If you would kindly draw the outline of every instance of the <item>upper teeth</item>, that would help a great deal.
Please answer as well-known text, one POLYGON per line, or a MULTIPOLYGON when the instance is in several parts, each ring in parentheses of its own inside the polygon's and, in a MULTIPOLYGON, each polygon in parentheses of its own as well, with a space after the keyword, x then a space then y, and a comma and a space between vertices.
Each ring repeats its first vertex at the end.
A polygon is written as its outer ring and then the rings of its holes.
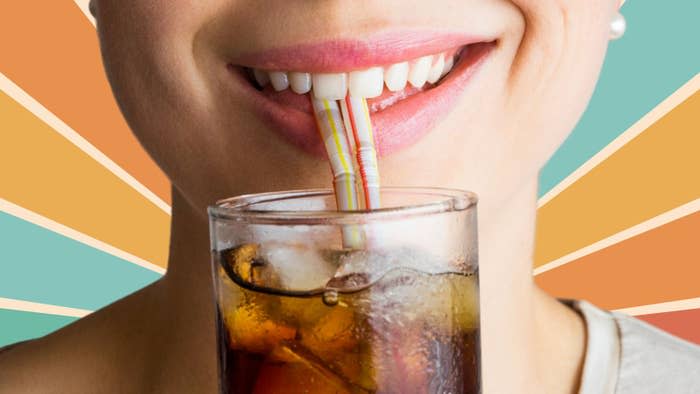
POLYGON ((454 54, 441 53, 436 55, 424 56, 415 60, 393 64, 386 67, 373 67, 363 70, 352 71, 347 73, 316 73, 277 71, 269 71, 257 69, 252 70, 254 77, 258 84, 263 87, 269 84, 277 91, 282 91, 291 87, 292 91, 299 94, 305 94, 312 90, 315 97, 319 99, 338 100, 343 99, 349 92, 352 97, 372 98, 380 96, 385 85, 390 91, 395 92, 403 90, 408 83, 417 88, 421 88, 427 83, 433 84, 437 82, 451 70, 454 64, 454 54))

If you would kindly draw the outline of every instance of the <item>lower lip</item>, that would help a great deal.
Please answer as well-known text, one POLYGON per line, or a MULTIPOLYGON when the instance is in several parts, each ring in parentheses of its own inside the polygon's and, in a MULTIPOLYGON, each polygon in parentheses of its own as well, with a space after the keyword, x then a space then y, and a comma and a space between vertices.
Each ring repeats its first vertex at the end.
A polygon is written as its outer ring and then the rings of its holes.
MULTIPOLYGON (((413 145, 433 129, 437 122, 448 114, 456 104, 459 97, 495 46, 493 43, 472 44, 464 53, 448 76, 436 86, 402 100, 387 108, 371 114, 376 145, 379 156, 387 156, 413 145)), ((290 143, 303 151, 318 157, 325 157, 326 153, 316 127, 315 119, 311 111, 301 111, 296 107, 277 102, 256 89, 251 84, 241 72, 236 72, 235 76, 245 93, 251 97, 253 107, 259 117, 269 123, 272 129, 290 143)))

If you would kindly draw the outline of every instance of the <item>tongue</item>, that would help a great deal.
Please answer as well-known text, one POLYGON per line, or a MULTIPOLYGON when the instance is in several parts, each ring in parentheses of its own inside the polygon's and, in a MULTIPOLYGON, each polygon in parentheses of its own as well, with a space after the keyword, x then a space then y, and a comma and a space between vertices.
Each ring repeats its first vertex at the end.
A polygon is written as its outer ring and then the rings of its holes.
MULTIPOLYGON (((416 88, 409 84, 407 84, 406 88, 397 92, 392 92, 385 88, 380 96, 367 100, 371 113, 379 112, 387 108, 404 99, 428 89, 434 85, 426 84, 421 88, 416 88)), ((279 92, 275 91, 272 87, 268 85, 263 89, 263 93, 271 99, 281 105, 293 108, 299 111, 311 114, 313 109, 307 95, 301 95, 295 93, 289 89, 279 92)))
POLYGON ((306 94, 302 95, 295 93, 289 89, 278 92, 273 89, 269 84, 263 89, 263 93, 271 99, 281 105, 293 108, 299 111, 311 114, 314 112, 310 101, 306 94))
POLYGON ((422 88, 416 88, 409 84, 402 90, 397 92, 393 92, 385 88, 382 94, 378 97, 367 100, 370 109, 370 113, 373 113, 381 111, 404 99, 428 89, 434 85, 426 83, 422 88))

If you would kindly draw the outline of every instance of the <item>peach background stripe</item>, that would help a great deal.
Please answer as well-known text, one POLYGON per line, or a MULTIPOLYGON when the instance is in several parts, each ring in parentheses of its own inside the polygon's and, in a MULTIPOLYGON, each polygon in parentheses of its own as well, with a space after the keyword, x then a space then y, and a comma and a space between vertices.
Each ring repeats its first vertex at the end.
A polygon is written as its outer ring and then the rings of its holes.
POLYGON ((96 249, 160 274, 165 274, 165 269, 159 266, 153 264, 129 253, 123 251, 103 242, 66 226, 0 198, 0 211, 7 213, 23 220, 84 244, 96 249))
POLYGON ((91 24, 96 25, 96 22, 89 10, 89 4, 90 0, 75 0, 75 2, 81 10, 85 16, 91 23, 91 24))
POLYGON ((6 309, 20 311, 39 313, 73 317, 83 317, 93 312, 88 310, 52 305, 0 297, 0 309, 6 309))
POLYGON ((574 183, 583 177, 594 168, 611 156, 628 142, 632 140, 664 116, 673 110, 677 106, 687 99, 700 89, 700 74, 698 74, 694 77, 623 133, 567 177, 538 200, 538 207, 542 207, 574 183))
POLYGON ((624 230, 612 236, 585 247, 551 262, 538 267, 534 271, 534 275, 538 275, 548 271, 562 266, 570 262, 581 258, 585 256, 626 240, 655 228, 659 227, 700 210, 700 198, 689 203, 657 216, 644 222, 624 230))
POLYGON ((0 74, 0 91, 3 91, 20 104, 67 139, 126 183, 143 195, 147 199, 165 212, 170 214, 171 208, 166 202, 156 195, 95 147, 44 107, 1 73, 0 74))
POLYGON ((38 3, 31 1, 12 1, 3 3, 0 15, 0 45, 2 52, 0 59, 0 71, 68 125, 164 201, 170 204, 170 186, 166 177, 152 161, 131 133, 116 104, 103 70, 95 28, 85 17, 79 7, 73 1, 49 1, 38 3))
POLYGON ((0 149, 0 173, 1 197, 13 203, 121 250, 162 267, 166 266, 170 216, 161 209, 155 206, 132 188, 5 94, 0 93, 0 128, 5 131, 0 149))
POLYGON ((695 169, 700 168, 700 156, 697 149, 700 144, 700 135, 697 131, 695 118, 700 108, 700 94, 696 93, 620 149, 617 152, 538 210, 537 246, 535 254, 535 268, 543 265, 676 207, 700 197, 700 182, 691 178, 676 178, 673 174, 695 174, 695 169))
POLYGON ((688 299, 641 306, 619 309, 616 311, 619 312, 635 316, 640 315, 658 314, 661 313, 682 311, 700 308, 700 297, 688 299))
POLYGON ((700 246, 698 235, 700 227, 700 211, 672 222, 567 264, 560 268, 543 273, 535 278, 538 285, 551 294, 560 297, 586 299, 606 309, 626 308, 700 297, 700 246))

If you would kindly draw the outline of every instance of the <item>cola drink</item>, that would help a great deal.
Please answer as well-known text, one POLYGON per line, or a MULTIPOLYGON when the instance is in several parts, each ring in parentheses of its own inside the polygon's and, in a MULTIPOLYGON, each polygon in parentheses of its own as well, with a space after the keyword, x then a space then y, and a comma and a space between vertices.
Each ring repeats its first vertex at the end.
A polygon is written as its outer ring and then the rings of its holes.
POLYGON ((423 251, 398 248, 391 250, 326 250, 306 245, 248 243, 214 252, 214 274, 218 311, 219 370, 222 393, 481 393, 480 370, 478 272, 474 265, 464 261, 438 260, 423 251))

